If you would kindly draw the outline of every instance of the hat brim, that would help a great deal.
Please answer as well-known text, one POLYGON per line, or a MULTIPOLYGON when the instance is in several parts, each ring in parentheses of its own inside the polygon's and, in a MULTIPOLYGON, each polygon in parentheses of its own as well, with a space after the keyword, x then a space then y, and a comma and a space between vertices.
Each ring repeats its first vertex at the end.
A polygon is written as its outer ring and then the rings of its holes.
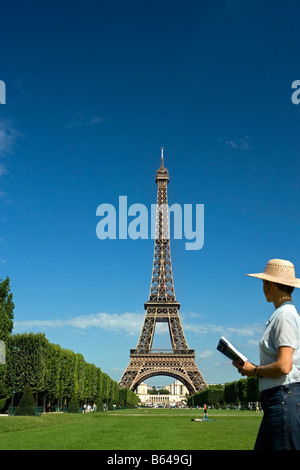
POLYGON ((276 283, 286 285, 293 287, 300 288, 300 279, 296 278, 292 280, 288 280, 263 273, 255 273, 253 274, 246 274, 246 276, 258 278, 264 280, 270 281, 276 283))

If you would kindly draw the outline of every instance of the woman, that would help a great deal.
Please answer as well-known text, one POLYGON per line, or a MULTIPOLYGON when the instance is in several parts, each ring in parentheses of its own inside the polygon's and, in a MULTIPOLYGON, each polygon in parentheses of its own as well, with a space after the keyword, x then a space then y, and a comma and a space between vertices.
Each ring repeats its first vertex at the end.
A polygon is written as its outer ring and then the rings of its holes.
POLYGON ((300 450, 300 318, 292 302, 291 296, 295 286, 300 288, 300 280, 295 277, 294 265, 290 262, 285 260, 274 259, 269 261, 263 273, 247 275, 262 279, 264 292, 267 302, 273 302, 275 310, 266 325, 266 329, 259 343, 260 365, 257 366, 247 361, 242 365, 236 361, 232 363, 243 376, 257 376, 259 381, 259 387, 264 414, 255 445, 254 450, 288 450, 295 449, 300 450))

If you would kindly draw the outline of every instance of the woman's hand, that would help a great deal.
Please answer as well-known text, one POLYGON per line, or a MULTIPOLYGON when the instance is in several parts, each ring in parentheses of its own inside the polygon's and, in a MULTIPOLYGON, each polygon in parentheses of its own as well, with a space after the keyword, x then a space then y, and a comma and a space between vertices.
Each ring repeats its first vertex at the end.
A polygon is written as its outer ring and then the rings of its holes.
POLYGON ((245 361, 244 365, 237 361, 233 361, 232 364, 237 368, 239 373, 243 376, 251 377, 256 375, 259 377, 277 378, 288 374, 292 370, 293 364, 293 358, 294 348, 286 346, 282 346, 277 349, 278 355, 278 359, 274 362, 266 365, 260 366, 256 366, 248 361, 245 361))
POLYGON ((255 373, 256 367, 255 365, 248 361, 245 361, 243 365, 238 361, 233 361, 232 364, 237 368, 239 373, 243 376, 252 377, 256 375, 255 373))

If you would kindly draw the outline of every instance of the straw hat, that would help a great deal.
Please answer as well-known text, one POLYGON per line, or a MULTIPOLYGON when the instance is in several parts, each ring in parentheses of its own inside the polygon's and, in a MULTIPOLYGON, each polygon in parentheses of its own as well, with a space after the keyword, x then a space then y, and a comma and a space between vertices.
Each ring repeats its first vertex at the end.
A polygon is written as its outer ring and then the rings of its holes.
POLYGON ((271 281, 277 283, 300 288, 300 279, 295 278, 295 272, 294 265, 290 261, 278 259, 271 259, 267 264, 265 269, 263 273, 247 274, 249 276, 259 278, 265 280, 271 281))

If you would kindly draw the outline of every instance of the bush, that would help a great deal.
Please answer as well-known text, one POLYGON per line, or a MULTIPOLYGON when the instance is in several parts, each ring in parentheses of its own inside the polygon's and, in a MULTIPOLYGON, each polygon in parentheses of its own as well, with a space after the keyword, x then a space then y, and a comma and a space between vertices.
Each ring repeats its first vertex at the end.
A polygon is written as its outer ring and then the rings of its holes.
POLYGON ((36 414, 36 405, 30 385, 27 385, 27 386, 19 403, 16 409, 15 415, 18 416, 35 416, 36 414))
POLYGON ((96 401, 96 408, 98 412, 103 411, 103 403, 100 397, 99 395, 96 401))
POLYGON ((0 398, 0 412, 2 412, 6 410, 7 410, 7 406, 8 398, 3 397, 5 398, 0 398))
POLYGON ((76 395, 73 393, 69 402, 68 407, 68 413, 79 413, 79 404, 76 395))

